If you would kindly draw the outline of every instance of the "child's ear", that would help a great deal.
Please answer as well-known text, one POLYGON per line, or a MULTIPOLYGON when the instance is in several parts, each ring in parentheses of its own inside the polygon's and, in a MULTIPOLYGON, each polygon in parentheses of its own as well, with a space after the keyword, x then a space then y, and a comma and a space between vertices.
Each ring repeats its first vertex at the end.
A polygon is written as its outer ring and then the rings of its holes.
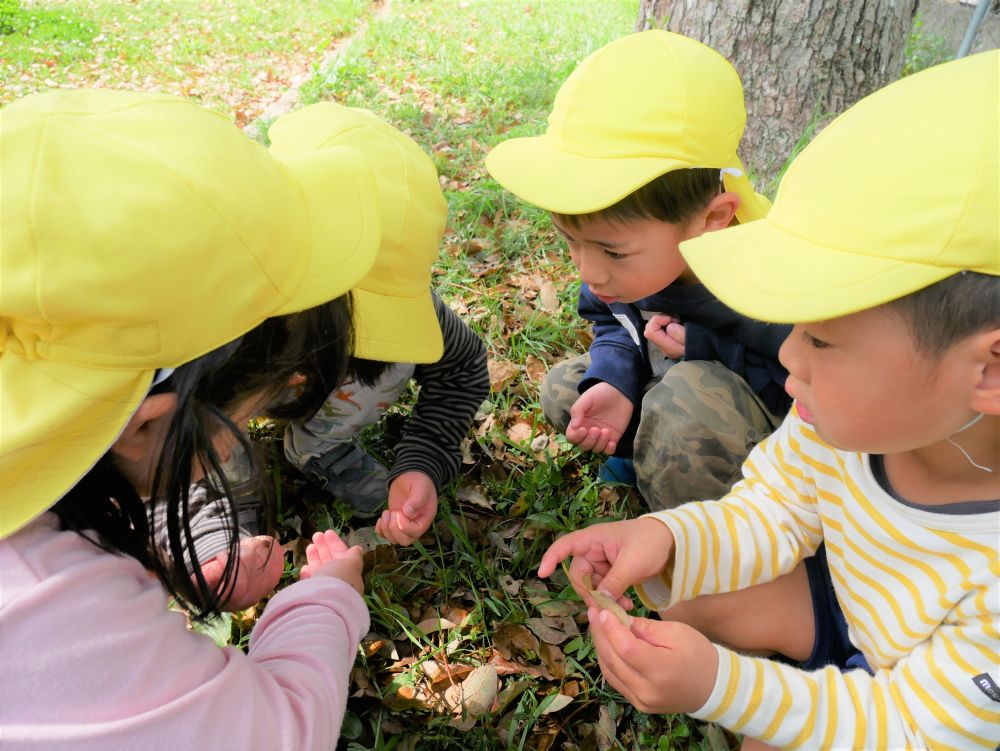
POLYGON ((705 232, 723 229, 731 225, 733 221, 740 202, 738 194, 731 192, 724 192, 715 196, 702 213, 700 219, 702 226, 701 231, 705 232))
POLYGON ((980 355, 980 378, 974 389, 970 407, 974 410, 984 414, 1000 416, 1000 328, 977 335, 976 348, 980 355))
POLYGON ((154 455, 159 449, 168 423, 177 403, 176 394, 164 393, 146 397, 132 416, 116 442, 112 445, 111 450, 115 455, 127 461, 137 462, 154 455))

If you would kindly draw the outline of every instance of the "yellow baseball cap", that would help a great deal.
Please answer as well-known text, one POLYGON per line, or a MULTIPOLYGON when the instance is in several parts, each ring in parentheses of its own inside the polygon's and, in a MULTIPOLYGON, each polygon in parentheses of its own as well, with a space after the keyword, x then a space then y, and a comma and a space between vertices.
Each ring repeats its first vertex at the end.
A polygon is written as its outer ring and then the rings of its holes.
POLYGON ((439 361, 443 353, 442 335, 431 294, 431 268, 437 259, 447 217, 447 207, 433 162, 414 141, 366 109, 346 107, 330 101, 308 106, 277 119, 269 129, 272 155, 287 156, 346 145, 364 156, 373 171, 381 209, 381 245, 373 268, 352 290, 355 327, 355 354, 362 358, 390 362, 427 363, 439 361))
POLYGON ((0 436, 0 537, 11 534, 60 499, 108 450, 147 393, 157 369, 177 367, 242 335, 268 317, 311 308, 343 294, 371 268, 379 242, 379 215, 373 177, 361 155, 344 147, 282 160, 249 139, 228 120, 182 99, 164 95, 92 90, 32 95, 0 109, 0 436))
POLYGON ((596 51, 582 61, 559 89, 543 136, 510 139, 497 145, 486 157, 486 169, 510 192, 544 209, 561 214, 589 214, 611 206, 660 175, 680 168, 716 168, 724 171, 725 187, 741 197, 737 217, 742 224, 763 217, 769 208, 768 200, 754 191, 736 152, 747 120, 742 85, 732 65, 711 48, 682 35, 659 30, 649 30, 619 38, 596 51))
POLYGON ((857 103, 834 121, 797 157, 781 181, 774 207, 766 219, 682 243, 681 251, 697 276, 726 304, 749 316, 769 322, 807 322, 833 318, 868 309, 916 291, 963 270, 1000 275, 1000 171, 998 155, 1000 108, 1000 51, 991 51, 931 68, 894 83, 857 103))

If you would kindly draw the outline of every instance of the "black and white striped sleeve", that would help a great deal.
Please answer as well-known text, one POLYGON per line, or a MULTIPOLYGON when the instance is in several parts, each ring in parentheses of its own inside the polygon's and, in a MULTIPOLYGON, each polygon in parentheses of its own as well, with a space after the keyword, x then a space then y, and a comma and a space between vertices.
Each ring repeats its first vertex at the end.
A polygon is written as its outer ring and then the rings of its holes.
POLYGON ((478 408, 488 396, 490 387, 485 346, 478 336, 435 294, 434 301, 444 340, 444 353, 437 363, 416 366, 414 377, 420 388, 416 404, 403 432, 403 436, 396 448, 396 461, 390 473, 390 481, 404 472, 417 470, 429 476, 439 491, 456 476, 461 462, 461 443, 468 433, 478 408))

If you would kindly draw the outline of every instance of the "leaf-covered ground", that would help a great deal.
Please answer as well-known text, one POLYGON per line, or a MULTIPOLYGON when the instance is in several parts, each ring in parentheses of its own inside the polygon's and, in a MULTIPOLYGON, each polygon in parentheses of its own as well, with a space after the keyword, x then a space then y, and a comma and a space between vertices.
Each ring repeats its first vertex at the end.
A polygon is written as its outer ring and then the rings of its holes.
MULTIPOLYGON (((24 2, 14 32, 2 36, 2 102, 35 90, 61 86, 102 86, 165 91, 187 95, 228 114, 262 138, 275 102, 332 100, 367 107, 410 134, 434 158, 451 210, 435 278, 443 298, 481 335, 489 350, 492 391, 467 437, 462 476, 443 494, 437 524, 412 548, 394 548, 351 520, 347 507, 311 488, 281 457, 280 426, 257 424, 255 434, 275 482, 280 536, 286 551, 286 583, 294 580, 307 537, 316 529, 337 528, 366 547, 366 586, 373 622, 354 669, 342 749, 695 749, 729 749, 734 739, 683 717, 647 717, 629 707, 600 677, 582 607, 561 573, 543 582, 534 574, 542 553, 555 535, 578 526, 642 511, 631 491, 599 485, 595 459, 581 455, 543 422, 537 388, 549 365, 587 347, 590 333, 574 313, 578 281, 544 213, 518 202, 486 175, 482 161, 491 147, 507 137, 540 133, 557 87, 583 57, 612 39, 633 31, 637 0, 365 2, 251 2, 247 0, 24 2)), ((364 437, 388 461, 413 397, 413 393, 364 437)), ((243 645, 263 604, 235 615, 214 636, 243 645)))

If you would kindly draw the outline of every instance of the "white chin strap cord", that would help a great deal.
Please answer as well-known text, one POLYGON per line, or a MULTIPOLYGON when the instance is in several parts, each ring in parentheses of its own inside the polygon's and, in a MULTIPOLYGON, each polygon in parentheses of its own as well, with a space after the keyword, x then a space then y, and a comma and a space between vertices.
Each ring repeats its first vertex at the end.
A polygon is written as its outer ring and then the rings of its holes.
POLYGON ((956 447, 973 467, 990 473, 994 472, 992 468, 981 465, 974 461, 965 449, 952 439, 955 436, 971 427, 977 423, 984 417, 984 413, 979 413, 951 436, 946 439, 949 443, 956 447))

